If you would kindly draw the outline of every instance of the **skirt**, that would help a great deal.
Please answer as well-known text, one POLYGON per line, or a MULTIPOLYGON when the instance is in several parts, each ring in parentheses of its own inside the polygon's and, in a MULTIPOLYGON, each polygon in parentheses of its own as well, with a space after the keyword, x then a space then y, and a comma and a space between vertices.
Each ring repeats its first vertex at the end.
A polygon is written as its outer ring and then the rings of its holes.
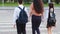
POLYGON ((56 23, 54 22, 49 22, 47 19, 47 28, 54 26, 55 26, 56 23))

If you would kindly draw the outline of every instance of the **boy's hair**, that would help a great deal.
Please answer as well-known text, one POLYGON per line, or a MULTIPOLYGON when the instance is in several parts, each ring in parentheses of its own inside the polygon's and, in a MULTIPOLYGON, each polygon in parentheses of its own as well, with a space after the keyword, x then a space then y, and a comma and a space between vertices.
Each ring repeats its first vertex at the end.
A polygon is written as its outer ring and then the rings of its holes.
POLYGON ((23 0, 18 0, 18 3, 21 4, 23 3, 23 0))

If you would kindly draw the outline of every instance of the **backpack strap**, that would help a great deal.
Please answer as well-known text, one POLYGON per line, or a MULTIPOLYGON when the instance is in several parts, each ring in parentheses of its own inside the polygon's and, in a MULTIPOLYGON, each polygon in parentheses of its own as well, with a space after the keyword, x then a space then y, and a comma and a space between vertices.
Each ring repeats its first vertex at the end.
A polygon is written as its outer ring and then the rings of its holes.
POLYGON ((25 8, 24 6, 23 9, 21 7, 17 7, 22 10, 26 9, 25 8))
POLYGON ((18 8, 22 10, 22 8, 18 7, 18 8))
POLYGON ((23 8, 24 11, 25 7, 25 5, 23 8))

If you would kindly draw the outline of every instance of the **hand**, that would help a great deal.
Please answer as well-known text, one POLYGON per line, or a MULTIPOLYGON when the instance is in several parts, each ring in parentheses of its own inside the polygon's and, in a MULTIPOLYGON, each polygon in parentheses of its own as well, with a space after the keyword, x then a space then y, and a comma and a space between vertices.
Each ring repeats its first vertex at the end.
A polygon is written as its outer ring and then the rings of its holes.
POLYGON ((43 16, 41 21, 44 22, 44 18, 43 16))
POLYGON ((42 22, 44 22, 44 19, 42 19, 42 22))
POLYGON ((16 24, 13 24, 13 28, 16 28, 16 24))
POLYGON ((32 21, 31 20, 31 17, 29 15, 28 22, 32 21))

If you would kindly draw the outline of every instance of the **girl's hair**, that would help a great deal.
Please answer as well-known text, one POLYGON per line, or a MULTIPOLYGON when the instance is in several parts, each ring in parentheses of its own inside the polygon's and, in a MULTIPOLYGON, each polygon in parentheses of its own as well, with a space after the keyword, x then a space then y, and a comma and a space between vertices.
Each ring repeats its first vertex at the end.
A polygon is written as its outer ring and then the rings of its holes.
POLYGON ((49 4, 49 8, 54 8, 54 4, 52 2, 50 3, 49 4))
POLYGON ((33 5, 36 12, 37 13, 42 13, 43 11, 43 4, 42 0, 33 0, 33 5))

